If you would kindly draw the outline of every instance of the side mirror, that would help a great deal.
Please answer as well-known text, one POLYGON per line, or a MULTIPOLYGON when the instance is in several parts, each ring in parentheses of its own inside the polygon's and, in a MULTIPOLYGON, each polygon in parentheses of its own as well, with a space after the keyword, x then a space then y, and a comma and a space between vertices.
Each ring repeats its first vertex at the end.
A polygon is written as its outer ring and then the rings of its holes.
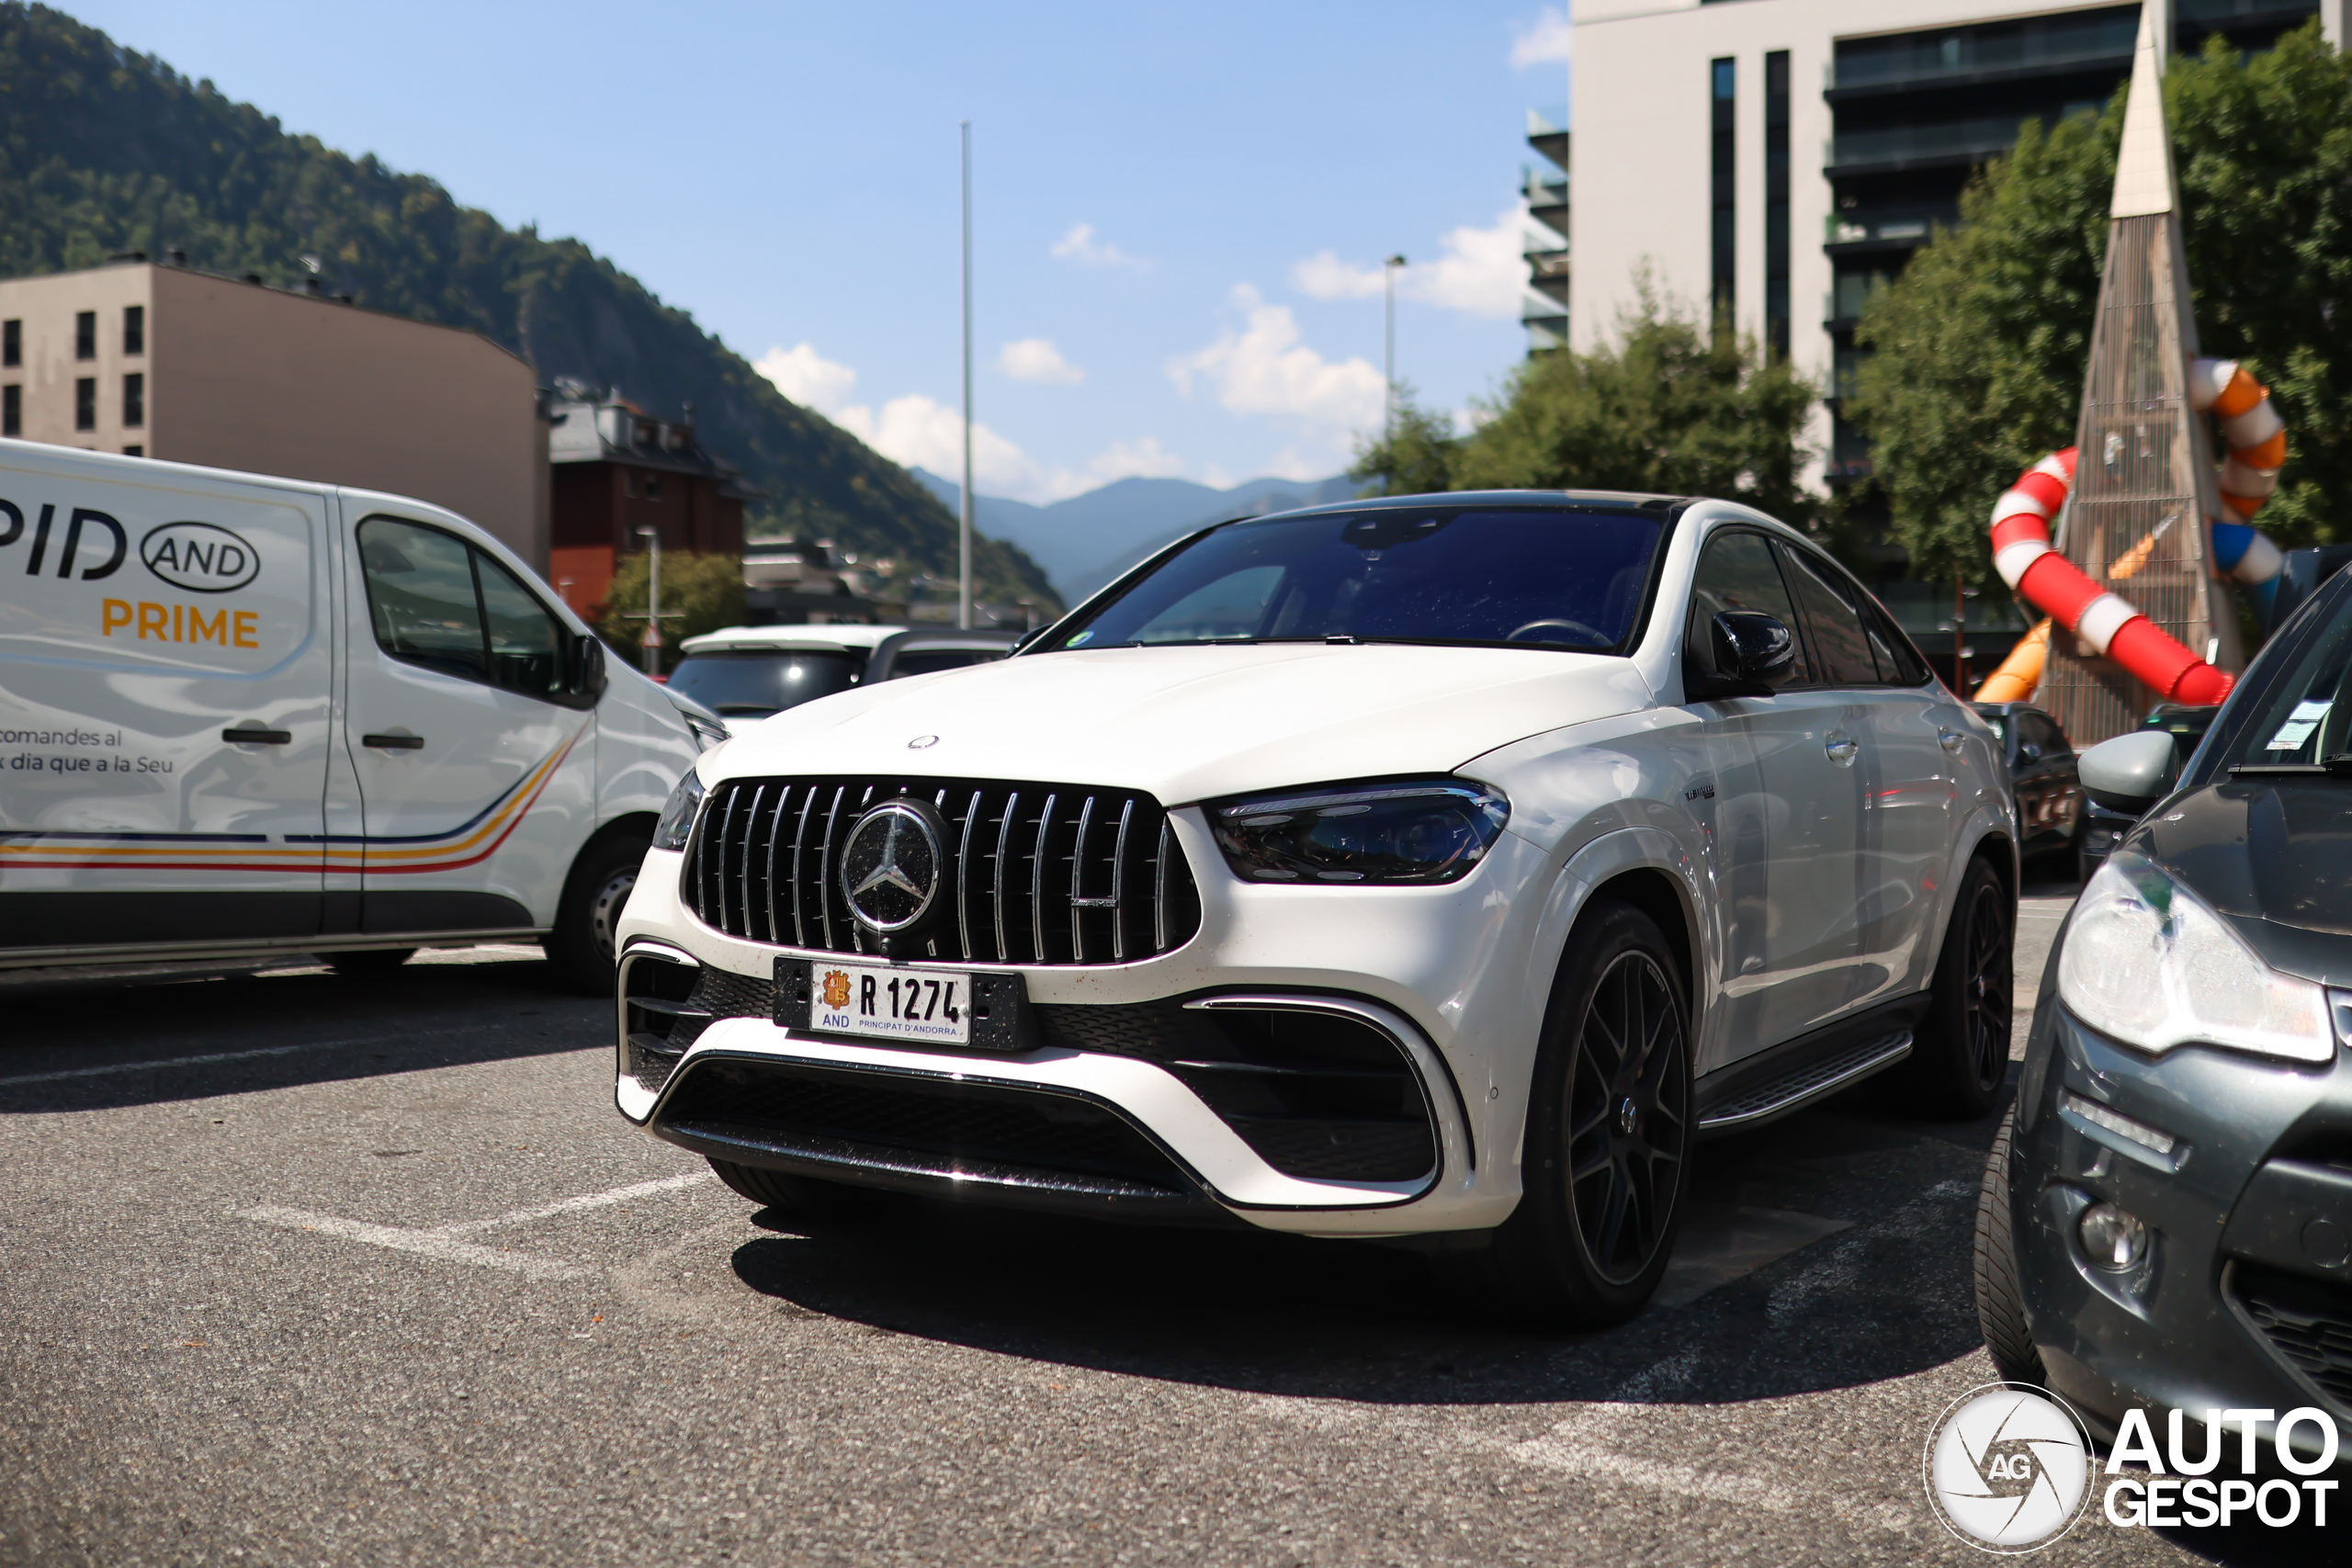
POLYGON ((2143 815, 2171 790, 2178 761, 2173 736, 2163 731, 2134 731, 2104 741, 2081 753, 2077 766, 2080 785, 2095 803, 2110 810, 2136 817, 2143 815))
POLYGON ((603 694, 608 684, 603 644, 594 634, 583 634, 573 640, 571 678, 568 684, 571 692, 588 705, 593 705, 603 694))
POLYGON ((1774 694, 1774 682, 1787 675, 1795 660, 1795 642, 1791 629, 1778 618, 1759 612, 1726 611, 1713 615, 1708 630, 1715 673, 1685 681, 1692 701, 1740 696, 1768 696, 1774 694))
POLYGON ((1009 651, 1009 655, 1022 652, 1037 641, 1051 627, 1052 622, 1028 629, 1019 637, 1009 651))

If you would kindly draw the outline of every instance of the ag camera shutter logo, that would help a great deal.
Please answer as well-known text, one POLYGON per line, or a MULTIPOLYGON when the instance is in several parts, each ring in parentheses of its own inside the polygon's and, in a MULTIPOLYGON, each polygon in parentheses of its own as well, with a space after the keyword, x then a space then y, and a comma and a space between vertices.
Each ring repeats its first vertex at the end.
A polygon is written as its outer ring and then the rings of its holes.
POLYGON ((162 581, 189 592, 213 593, 229 592, 249 585, 257 575, 260 564, 258 552, 240 536, 220 525, 191 521, 168 523, 150 531, 141 541, 141 558, 150 572, 162 581))
POLYGON ((2071 1408, 2047 1390, 1998 1382, 1972 1390, 1951 1404, 1929 1431, 1924 1457, 1925 1484, 1932 1510, 1949 1530, 1970 1544, 1996 1554, 2021 1554, 2038 1550, 2063 1536, 2083 1516, 2091 1495, 2092 1459, 2086 1427, 2071 1408))

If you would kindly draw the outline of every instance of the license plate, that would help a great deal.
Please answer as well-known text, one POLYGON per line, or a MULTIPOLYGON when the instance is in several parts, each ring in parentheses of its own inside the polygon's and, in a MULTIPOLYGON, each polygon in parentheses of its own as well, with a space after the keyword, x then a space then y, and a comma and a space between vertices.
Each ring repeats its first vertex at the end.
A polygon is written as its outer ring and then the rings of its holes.
POLYGON ((810 965, 809 1026, 818 1032, 842 1033, 910 1043, 967 1045, 972 1038, 972 976, 958 971, 817 963, 810 965))

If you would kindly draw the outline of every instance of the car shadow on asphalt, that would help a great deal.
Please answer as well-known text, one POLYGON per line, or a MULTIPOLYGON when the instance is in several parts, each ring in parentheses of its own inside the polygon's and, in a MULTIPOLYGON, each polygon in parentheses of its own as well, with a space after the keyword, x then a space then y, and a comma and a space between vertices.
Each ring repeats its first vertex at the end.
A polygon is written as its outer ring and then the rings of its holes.
POLYGON ((609 1043, 609 1004, 562 990, 546 963, 520 956, 463 963, 418 961, 379 976, 343 976, 313 966, 261 973, 232 969, 123 978, 16 982, 0 988, 8 1023, 0 1051, 0 1115, 116 1108, 257 1091, 571 1051, 609 1043))
POLYGON ((907 1199, 865 1199, 835 1214, 763 1209, 755 1223, 772 1233, 738 1247, 732 1265, 744 1284, 778 1303, 882 1329, 1044 1361, 1238 1390, 1380 1404, 1498 1404, 1599 1399, 1706 1403, 1772 1397, 1876 1382, 1945 1364, 1979 1348, 1969 1276, 1976 1179, 1999 1119, 1934 1126, 1887 1115, 1859 1092, 1768 1128, 1702 1146, 1692 1177, 1694 1200, 1816 1221, 1798 1245, 1674 1306, 1658 1300, 1630 1322, 1602 1332, 1532 1331, 1498 1324, 1457 1292, 1426 1256, 1401 1247, 1240 1231, 1126 1227, 907 1199))

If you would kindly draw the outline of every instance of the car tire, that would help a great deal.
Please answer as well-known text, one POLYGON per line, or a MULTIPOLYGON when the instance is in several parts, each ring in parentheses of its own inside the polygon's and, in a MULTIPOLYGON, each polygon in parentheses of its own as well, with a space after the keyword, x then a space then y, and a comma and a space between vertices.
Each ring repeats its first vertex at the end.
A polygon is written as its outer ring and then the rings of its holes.
POLYGON ((1977 858, 1963 874, 1936 970, 1928 1010, 1914 1031, 1914 1051, 1891 1077, 1901 1101, 1915 1113, 1956 1121, 1982 1118, 1997 1101, 2008 1066, 2014 1002, 2014 900, 1990 863, 1977 858))
POLYGON ((1610 901, 1588 910, 1572 933, 1539 1042, 1522 1148, 1522 1198, 1485 1247, 1441 1254, 1456 1287, 1480 1305, 1512 1321, 1550 1328, 1596 1328, 1623 1322, 1648 1303, 1668 1266, 1680 1216, 1693 1130, 1690 1027, 1680 962, 1652 919, 1629 905, 1610 901))
POLYGON ((579 854, 566 881, 553 931, 543 941, 543 950, 566 987, 589 995, 611 995, 616 981, 616 946, 613 931, 650 844, 650 836, 619 831, 594 839, 579 854))
POLYGON ((1984 1341, 2000 1376, 2006 1382, 2046 1385, 2046 1371, 2030 1334, 2018 1277, 2008 1168, 2014 1132, 2015 1105, 2004 1117, 1986 1162, 1975 1217, 1973 1269, 1976 1311, 1984 1341))
POLYGON ((419 950, 413 948, 374 949, 333 953, 326 956, 323 962, 337 975, 351 977, 369 977, 386 975, 404 964, 419 950))

